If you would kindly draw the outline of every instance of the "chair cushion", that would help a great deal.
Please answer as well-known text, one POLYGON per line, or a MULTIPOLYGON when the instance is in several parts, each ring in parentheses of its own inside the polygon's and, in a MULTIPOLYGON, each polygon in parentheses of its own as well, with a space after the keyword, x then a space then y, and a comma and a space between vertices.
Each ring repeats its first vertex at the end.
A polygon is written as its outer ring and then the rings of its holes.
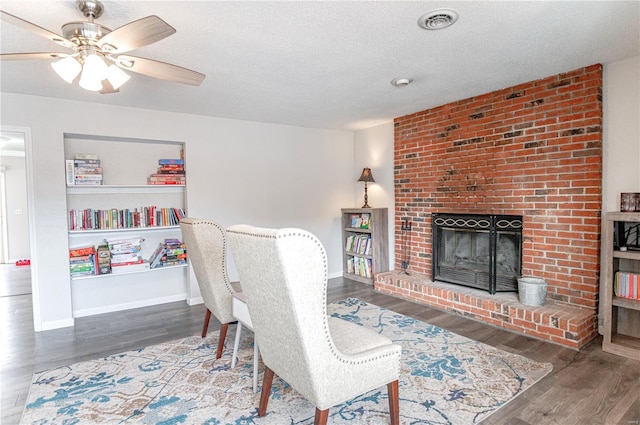
POLYGON ((333 317, 329 317, 328 323, 332 340, 341 353, 351 355, 361 353, 374 348, 391 344, 393 342, 388 338, 362 326, 345 320, 333 317))

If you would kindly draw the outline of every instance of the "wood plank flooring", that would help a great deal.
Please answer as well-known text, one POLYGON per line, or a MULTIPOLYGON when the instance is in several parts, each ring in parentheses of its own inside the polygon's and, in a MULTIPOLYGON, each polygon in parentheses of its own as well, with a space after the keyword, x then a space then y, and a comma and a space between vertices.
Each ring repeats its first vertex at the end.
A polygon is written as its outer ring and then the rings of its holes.
MULTIPOLYGON (((552 373, 486 420, 482 424, 545 425, 640 425, 640 362, 634 361, 602 352, 600 337, 589 344, 580 352, 492 327, 488 325, 374 292, 371 286, 339 278, 330 280, 328 301, 332 302, 349 297, 356 297, 403 314, 408 315, 507 351, 519 354, 538 361, 553 363, 554 369, 552 373)), ((43 370, 193 335, 199 334, 204 316, 204 306, 189 306, 182 302, 76 319, 76 327, 36 333, 32 329, 31 295, 0 297, 0 406, 1 412, 0 423, 7 425, 18 423, 24 406, 32 374, 43 370)), ((211 319, 210 331, 220 329, 217 320, 211 319)), ((230 341, 232 345, 234 331, 232 326, 230 341)))

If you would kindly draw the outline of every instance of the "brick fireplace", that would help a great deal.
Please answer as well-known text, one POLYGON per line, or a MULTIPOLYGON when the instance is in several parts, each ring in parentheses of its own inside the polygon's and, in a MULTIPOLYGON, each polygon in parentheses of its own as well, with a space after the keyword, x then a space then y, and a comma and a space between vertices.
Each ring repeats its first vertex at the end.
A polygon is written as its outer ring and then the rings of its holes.
POLYGON ((448 104, 394 119, 395 223, 396 271, 377 275, 375 285, 376 290, 460 314, 495 325, 578 349, 597 335, 597 319, 602 163, 602 65, 588 67, 448 104), (544 307, 529 307, 519 304, 516 293, 491 295, 484 292, 432 280, 432 213, 522 215, 522 275, 544 278, 548 285, 547 301, 544 307), (408 253, 402 252, 403 243, 402 220, 412 221, 408 253), (398 271, 403 269, 400 261, 408 257, 407 275, 398 271))

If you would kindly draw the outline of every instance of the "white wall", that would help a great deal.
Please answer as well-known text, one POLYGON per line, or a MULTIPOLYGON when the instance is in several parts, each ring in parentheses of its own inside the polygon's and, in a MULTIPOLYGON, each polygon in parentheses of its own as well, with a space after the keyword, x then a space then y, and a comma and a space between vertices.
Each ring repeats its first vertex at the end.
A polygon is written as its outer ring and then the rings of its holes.
MULTIPOLYGON (((33 249, 37 263, 31 264, 38 283, 40 306, 34 305, 34 317, 40 317, 40 323, 35 323, 36 330, 44 330, 73 324, 70 282, 68 271, 68 249, 63 141, 63 134, 69 133, 185 142, 188 180, 187 209, 189 215, 217 220, 224 226, 241 223, 263 226, 289 226, 305 228, 318 236, 327 249, 330 277, 342 276, 340 208, 354 206, 354 189, 357 185, 354 176, 354 133, 350 131, 322 130, 118 107, 41 97, 2 93, 0 124, 31 128, 32 146, 35 231, 38 240, 33 249)), ((237 275, 231 261, 230 276, 235 279, 237 275)))
MULTIPOLYGON (((393 271, 395 262, 395 253, 394 222, 395 218, 394 209, 394 131, 393 122, 387 123, 356 132, 355 139, 355 167, 353 177, 354 182, 358 179, 363 168, 370 167, 376 183, 368 183, 368 202, 371 207, 380 208, 388 208, 389 250, 389 267, 393 271)), ((355 207, 361 207, 364 202, 364 183, 358 183, 354 193, 356 201, 355 207)))
POLYGON ((603 211, 620 211, 620 193, 627 192, 640 192, 640 56, 631 58, 604 66, 604 122, 603 137, 604 141, 603 164, 603 211))

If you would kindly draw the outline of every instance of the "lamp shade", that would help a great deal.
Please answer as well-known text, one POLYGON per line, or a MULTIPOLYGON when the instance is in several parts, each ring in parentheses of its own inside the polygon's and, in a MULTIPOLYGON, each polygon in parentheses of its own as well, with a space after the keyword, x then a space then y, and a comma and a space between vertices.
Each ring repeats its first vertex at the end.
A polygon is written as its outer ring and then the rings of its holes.
POLYGON ((370 168, 364 168, 360 177, 358 180, 360 182, 375 182, 375 179, 374 179, 370 168))
POLYGON ((85 57, 82 73, 80 78, 79 85, 83 88, 90 91, 98 91, 102 89, 102 80, 106 78, 107 66, 104 62, 98 55, 93 54, 85 57))
POLYGON ((117 90, 120 87, 130 79, 130 76, 114 64, 113 64, 108 67, 107 74, 107 79, 111 84, 113 88, 117 90))
POLYGON ((73 81, 80 72, 82 68, 81 64, 79 63, 77 59, 71 56, 66 56, 66 57, 50 64, 57 74, 68 83, 72 83, 73 81))

